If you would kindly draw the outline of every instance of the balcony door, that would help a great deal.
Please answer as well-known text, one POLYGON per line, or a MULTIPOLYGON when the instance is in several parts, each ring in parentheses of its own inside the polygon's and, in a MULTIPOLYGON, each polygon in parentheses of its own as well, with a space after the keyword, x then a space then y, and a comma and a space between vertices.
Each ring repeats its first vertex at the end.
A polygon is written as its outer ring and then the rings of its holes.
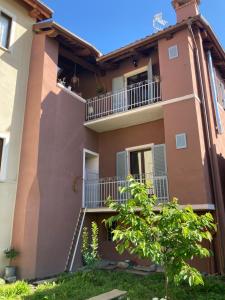
POLYGON ((138 181, 144 183, 150 184, 153 186, 149 190, 149 194, 156 194, 160 200, 166 200, 168 197, 167 174, 165 144, 160 144, 158 145, 142 146, 134 148, 128 148, 127 151, 128 155, 127 157, 129 166, 128 169, 130 174, 138 181))
POLYGON ((131 175, 136 176, 141 176, 144 174, 152 174, 153 172, 153 163, 152 150, 150 147, 149 149, 145 149, 141 150, 133 151, 130 152, 130 171, 131 175))
POLYGON ((86 149, 84 149, 83 156, 83 177, 84 181, 83 192, 83 206, 86 207, 98 207, 99 205, 99 184, 98 186, 99 178, 99 154, 86 149))
POLYGON ((147 82, 148 78, 148 71, 144 71, 144 72, 139 73, 126 78, 127 80, 127 96, 128 106, 130 109, 141 106, 148 98, 148 86, 147 82))
MULTIPOLYGON (((149 149, 145 149, 134 151, 129 152, 129 156, 130 174, 138 181, 147 184, 153 184, 153 157, 152 148, 147 148, 149 149)), ((152 188, 149 190, 149 194, 153 194, 153 190, 152 188)))

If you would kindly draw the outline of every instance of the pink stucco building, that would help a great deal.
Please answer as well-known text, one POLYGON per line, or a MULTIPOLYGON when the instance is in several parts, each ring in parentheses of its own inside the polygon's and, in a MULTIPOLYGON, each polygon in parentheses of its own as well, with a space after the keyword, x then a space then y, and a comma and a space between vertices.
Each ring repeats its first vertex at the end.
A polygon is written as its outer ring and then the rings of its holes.
MULTIPOLYGON (((21 277, 28 278, 44 277, 63 272, 65 268, 76 222, 81 210, 86 208, 85 222, 97 221, 100 229, 100 254, 103 259, 122 260, 116 251, 102 220, 113 213, 106 206, 105 200, 110 194, 115 200, 126 201, 118 194, 117 187, 126 185, 126 175, 133 174, 139 181, 152 180, 153 190, 161 202, 177 197, 182 205, 191 204, 197 213, 212 212, 218 223, 218 231, 211 247, 215 254, 211 259, 194 262, 204 272, 220 272, 224 270, 225 249, 224 184, 225 162, 225 93, 224 89, 225 69, 225 53, 209 24, 199 13, 199 0, 174 1, 173 5, 177 15, 177 24, 105 55, 101 54, 97 49, 52 21, 37 23, 34 27, 35 32, 32 49, 21 155, 19 179, 14 220, 13 244, 21 253, 16 263, 19 267, 21 277)), ((80 255, 78 248, 74 267, 80 255)))

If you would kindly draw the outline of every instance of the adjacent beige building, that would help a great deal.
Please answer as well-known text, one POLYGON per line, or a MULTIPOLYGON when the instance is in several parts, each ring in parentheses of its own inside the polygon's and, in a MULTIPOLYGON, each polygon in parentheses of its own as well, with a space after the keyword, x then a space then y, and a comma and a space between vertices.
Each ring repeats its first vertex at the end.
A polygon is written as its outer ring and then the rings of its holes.
POLYGON ((29 73, 30 58, 33 35, 32 25, 39 20, 45 19, 51 16, 51 11, 47 8, 37 1, 28 1, 0 0, 0 274, 5 263, 3 250, 11 246, 11 239, 14 209, 15 203, 17 184, 20 157, 20 153, 25 106, 26 104, 27 85, 29 73))

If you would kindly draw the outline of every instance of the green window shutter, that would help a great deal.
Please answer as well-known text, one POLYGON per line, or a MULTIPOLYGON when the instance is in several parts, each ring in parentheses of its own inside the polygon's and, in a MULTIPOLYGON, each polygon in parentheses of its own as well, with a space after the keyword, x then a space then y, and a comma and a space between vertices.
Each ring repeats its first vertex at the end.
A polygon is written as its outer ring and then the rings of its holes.
POLYGON ((127 99, 125 92, 123 92, 124 86, 124 77, 122 76, 114 78, 113 78, 112 82, 113 100, 113 111, 115 112, 119 112, 125 110, 127 106, 127 99))
POLYGON ((166 160, 166 153, 165 144, 162 144, 158 145, 154 145, 153 148, 153 159, 154 165, 153 163, 154 171, 154 176, 162 176, 166 175, 167 171, 166 160))
POLYGON ((121 151, 123 152, 118 152, 116 155, 116 173, 117 177, 124 178, 126 178, 128 174, 127 159, 127 152, 125 151, 121 151))

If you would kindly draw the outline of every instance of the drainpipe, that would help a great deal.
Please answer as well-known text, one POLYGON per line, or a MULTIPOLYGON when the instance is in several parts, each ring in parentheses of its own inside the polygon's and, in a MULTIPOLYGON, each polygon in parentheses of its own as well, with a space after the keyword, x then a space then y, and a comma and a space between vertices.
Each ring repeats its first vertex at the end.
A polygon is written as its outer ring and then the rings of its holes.
MULTIPOLYGON (((200 58, 198 47, 192 27, 192 21, 189 24, 189 30, 191 34, 194 45, 195 64, 198 75, 199 86, 201 95, 201 108, 203 120, 203 124, 205 140, 206 152, 208 155, 209 169, 209 173, 211 181, 211 186, 212 194, 214 199, 216 211, 216 219, 218 223, 218 233, 217 231, 218 238, 215 242, 216 254, 215 260, 216 260, 217 269, 219 273, 224 274, 225 262, 224 263, 225 255, 225 251, 224 247, 225 243, 225 223, 223 209, 224 211, 223 202, 223 198, 219 192, 220 186, 220 178, 218 175, 218 163, 217 158, 215 152, 213 148, 214 147, 213 143, 212 130, 209 121, 209 109, 208 104, 206 100, 201 67, 200 58)), ((216 92, 214 90, 212 93, 216 92)), ((220 129, 222 130, 222 125, 220 129)), ((218 128, 219 132, 219 125, 218 128)))
POLYGON ((211 52, 209 49, 207 53, 208 59, 208 65, 210 78, 210 82, 213 99, 213 101, 215 113, 217 125, 217 129, 219 134, 221 134, 223 133, 223 129, 219 112, 218 101, 217 102, 218 97, 217 93, 216 84, 215 73, 212 61, 212 57, 211 52))

